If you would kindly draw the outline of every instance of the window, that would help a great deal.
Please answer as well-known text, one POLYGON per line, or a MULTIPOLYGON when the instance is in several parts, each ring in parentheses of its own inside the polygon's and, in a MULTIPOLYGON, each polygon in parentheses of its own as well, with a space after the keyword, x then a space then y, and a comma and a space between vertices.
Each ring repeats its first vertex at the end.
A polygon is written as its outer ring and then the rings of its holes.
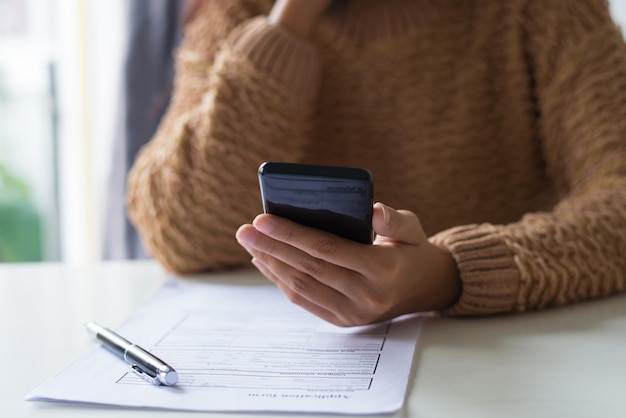
POLYGON ((55 83, 55 64, 52 57, 53 37, 52 23, 50 19, 51 1, 40 0, 35 8, 25 1, 13 0, 0 0, 0 61, 0 261, 25 261, 56 260, 60 258, 59 246, 57 184, 56 168, 57 164, 56 145, 58 137, 56 88, 55 83))
POLYGON ((97 0, 0 0, 0 142, 0 262, 15 261, 64 261, 83 263, 98 259, 100 254, 103 202, 111 159, 111 146, 114 133, 116 104, 125 31, 125 1, 119 0, 102 2, 97 0))

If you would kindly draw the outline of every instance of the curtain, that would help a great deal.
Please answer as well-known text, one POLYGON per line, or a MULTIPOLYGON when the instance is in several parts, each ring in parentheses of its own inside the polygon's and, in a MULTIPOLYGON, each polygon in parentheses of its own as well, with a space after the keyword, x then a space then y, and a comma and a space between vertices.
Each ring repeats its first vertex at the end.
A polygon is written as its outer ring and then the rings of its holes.
POLYGON ((183 17, 186 1, 182 0, 134 0, 129 3, 128 16, 128 39, 122 77, 122 91, 120 95, 111 174, 108 187, 104 230, 103 259, 133 259, 148 258, 137 232, 128 220, 125 205, 125 187, 127 174, 140 148, 152 137, 169 102, 174 68, 173 52, 181 41, 183 17))

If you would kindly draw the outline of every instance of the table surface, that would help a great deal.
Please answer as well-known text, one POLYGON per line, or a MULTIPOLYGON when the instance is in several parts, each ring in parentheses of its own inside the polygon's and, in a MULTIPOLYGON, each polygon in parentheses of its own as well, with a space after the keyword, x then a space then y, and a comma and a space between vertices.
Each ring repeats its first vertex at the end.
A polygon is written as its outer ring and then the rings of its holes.
MULTIPOLYGON (((626 294, 612 298, 539 312, 478 318, 428 318, 419 340, 404 408, 393 416, 404 417, 590 417, 626 417, 626 294)), ((115 328, 155 293, 168 275, 156 264, 148 261, 128 262, 112 262, 80 267, 57 264, 0 264, 0 357, 4 363, 0 381, 0 399, 5 417, 89 417, 110 416, 136 418, 146 416, 179 417, 193 412, 141 410, 61 403, 24 401, 24 396, 40 384, 62 370, 95 344, 83 329, 86 321, 94 320, 115 328)), ((239 417, 244 416, 293 416, 283 414, 201 413, 205 416, 239 417)), ((215 274, 192 278, 209 281, 239 280, 231 275, 215 274)))

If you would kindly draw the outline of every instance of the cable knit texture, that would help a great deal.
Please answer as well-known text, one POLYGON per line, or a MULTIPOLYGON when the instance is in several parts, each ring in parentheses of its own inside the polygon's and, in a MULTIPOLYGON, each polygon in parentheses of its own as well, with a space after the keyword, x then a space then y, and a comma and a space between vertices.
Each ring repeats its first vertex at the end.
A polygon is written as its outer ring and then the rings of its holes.
POLYGON ((269 160, 367 167, 374 175, 377 200, 416 212, 432 241, 449 249, 456 261, 463 284, 461 300, 443 313, 451 315, 477 315, 540 309, 608 295, 626 290, 626 48, 621 32, 612 21, 604 0, 347 0, 337 3, 323 18, 311 42, 305 42, 268 23, 265 17, 273 5, 271 0, 210 0, 186 29, 185 41, 177 53, 177 69, 172 103, 152 141, 143 148, 131 172, 128 185, 128 210, 150 253, 172 272, 185 273, 248 266, 250 257, 234 240, 235 229, 262 211, 256 171, 261 162, 269 160))

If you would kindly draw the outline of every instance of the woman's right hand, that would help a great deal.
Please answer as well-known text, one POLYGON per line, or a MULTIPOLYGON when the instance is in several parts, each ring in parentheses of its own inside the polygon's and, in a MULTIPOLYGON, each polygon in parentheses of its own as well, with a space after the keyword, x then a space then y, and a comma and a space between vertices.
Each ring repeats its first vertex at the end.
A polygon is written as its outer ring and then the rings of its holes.
POLYGON ((269 14, 268 19, 270 23, 281 27, 298 37, 303 39, 308 40, 313 32, 320 18, 332 2, 332 0, 277 0, 269 14))

